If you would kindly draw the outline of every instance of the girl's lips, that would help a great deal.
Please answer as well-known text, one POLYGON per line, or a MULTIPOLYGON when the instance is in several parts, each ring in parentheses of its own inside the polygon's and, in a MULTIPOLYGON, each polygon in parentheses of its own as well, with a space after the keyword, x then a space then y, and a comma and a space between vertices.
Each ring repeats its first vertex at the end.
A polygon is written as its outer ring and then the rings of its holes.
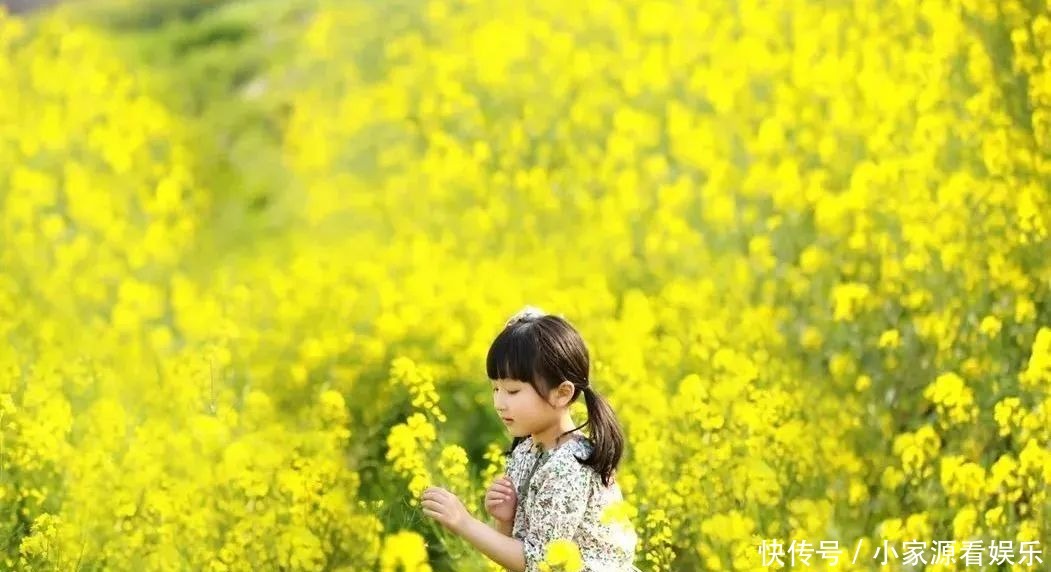
POLYGON ((509 423, 513 422, 513 419, 504 417, 502 419, 505 423, 509 423))

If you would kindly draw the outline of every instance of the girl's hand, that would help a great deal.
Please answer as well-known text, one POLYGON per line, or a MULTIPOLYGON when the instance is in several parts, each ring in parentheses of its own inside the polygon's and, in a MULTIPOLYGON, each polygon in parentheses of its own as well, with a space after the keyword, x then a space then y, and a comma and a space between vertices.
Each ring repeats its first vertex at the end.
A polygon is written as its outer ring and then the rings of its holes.
POLYGON ((425 515, 437 521, 447 529, 454 533, 458 534, 471 518, 468 512, 458 497, 452 493, 440 487, 429 487, 423 493, 421 498, 423 511, 425 515))
POLYGON ((487 512, 497 521, 503 523, 511 523, 514 519, 518 498, 512 482, 508 477, 502 477, 492 482, 485 495, 485 507, 487 512))

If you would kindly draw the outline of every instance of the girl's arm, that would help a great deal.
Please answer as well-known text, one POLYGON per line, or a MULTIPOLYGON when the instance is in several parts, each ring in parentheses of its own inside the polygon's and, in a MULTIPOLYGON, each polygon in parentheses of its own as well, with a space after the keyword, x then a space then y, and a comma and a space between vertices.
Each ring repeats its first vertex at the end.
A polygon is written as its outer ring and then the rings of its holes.
POLYGON ((514 572, 524 572, 525 566, 524 546, 522 541, 510 537, 510 531, 506 534, 483 523, 472 516, 467 518, 454 532, 469 542, 476 548, 497 563, 514 572))
POLYGON ((458 497, 442 487, 427 487, 422 496, 422 509, 425 515, 436 520, 453 533, 465 539, 477 549, 495 562, 514 572, 524 572, 526 567, 524 545, 522 541, 510 537, 478 520, 468 512, 458 497))
POLYGON ((506 522, 494 519, 494 523, 492 526, 494 529, 508 537, 512 536, 513 528, 513 522, 506 522))

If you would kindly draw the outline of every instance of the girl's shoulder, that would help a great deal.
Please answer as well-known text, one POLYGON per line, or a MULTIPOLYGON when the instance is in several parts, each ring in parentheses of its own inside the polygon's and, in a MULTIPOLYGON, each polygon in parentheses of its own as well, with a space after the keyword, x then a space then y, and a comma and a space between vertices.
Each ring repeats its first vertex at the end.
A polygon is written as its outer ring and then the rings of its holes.
MULTIPOLYGON (((568 460, 585 460, 589 458, 593 450, 594 446, 590 438, 582 434, 577 434, 574 438, 558 447, 548 455, 549 458, 545 460, 545 465, 552 463, 564 463, 568 460)), ((511 449, 511 459, 533 459, 544 456, 544 451, 530 436, 525 438, 511 449)))
POLYGON ((545 472, 558 473, 563 476, 574 476, 579 479, 588 479, 599 476, 593 468, 581 462, 589 458, 593 449, 593 445, 587 437, 580 435, 570 441, 555 449, 551 454, 550 458, 544 465, 545 472))
POLYGON ((591 454, 594 448, 593 442, 585 435, 577 433, 571 441, 566 443, 561 449, 565 449, 565 453, 569 456, 581 459, 587 459, 591 454))

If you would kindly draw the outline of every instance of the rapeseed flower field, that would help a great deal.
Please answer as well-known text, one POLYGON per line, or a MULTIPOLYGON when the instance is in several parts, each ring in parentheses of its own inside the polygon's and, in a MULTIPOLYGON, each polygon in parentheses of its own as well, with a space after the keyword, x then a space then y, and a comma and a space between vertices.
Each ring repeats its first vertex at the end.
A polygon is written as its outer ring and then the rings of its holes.
MULTIPOLYGON (((70 7, 28 16, 0 13, 0 489, 0 568, 16 570, 496 571, 484 557, 422 516, 416 498, 431 484, 452 489, 480 518, 482 491, 502 470, 509 438, 493 410, 484 368, 487 347, 507 316, 528 302, 563 314, 580 328, 593 354, 592 382, 613 403, 629 440, 620 476, 626 502, 604 516, 637 530, 639 570, 957 569, 1006 570, 1046 570, 1051 553, 1051 4, 1038 0, 813 1, 441 0, 290 2, 280 18, 260 2, 197 3, 179 24, 134 33, 70 7), (184 34, 163 67, 143 47, 163 34, 184 34), (192 19, 209 23, 210 50, 191 52, 192 19), (773 540, 787 550, 769 559, 773 540)), ((580 570, 577 547, 563 541, 548 549, 548 570, 580 570)))

